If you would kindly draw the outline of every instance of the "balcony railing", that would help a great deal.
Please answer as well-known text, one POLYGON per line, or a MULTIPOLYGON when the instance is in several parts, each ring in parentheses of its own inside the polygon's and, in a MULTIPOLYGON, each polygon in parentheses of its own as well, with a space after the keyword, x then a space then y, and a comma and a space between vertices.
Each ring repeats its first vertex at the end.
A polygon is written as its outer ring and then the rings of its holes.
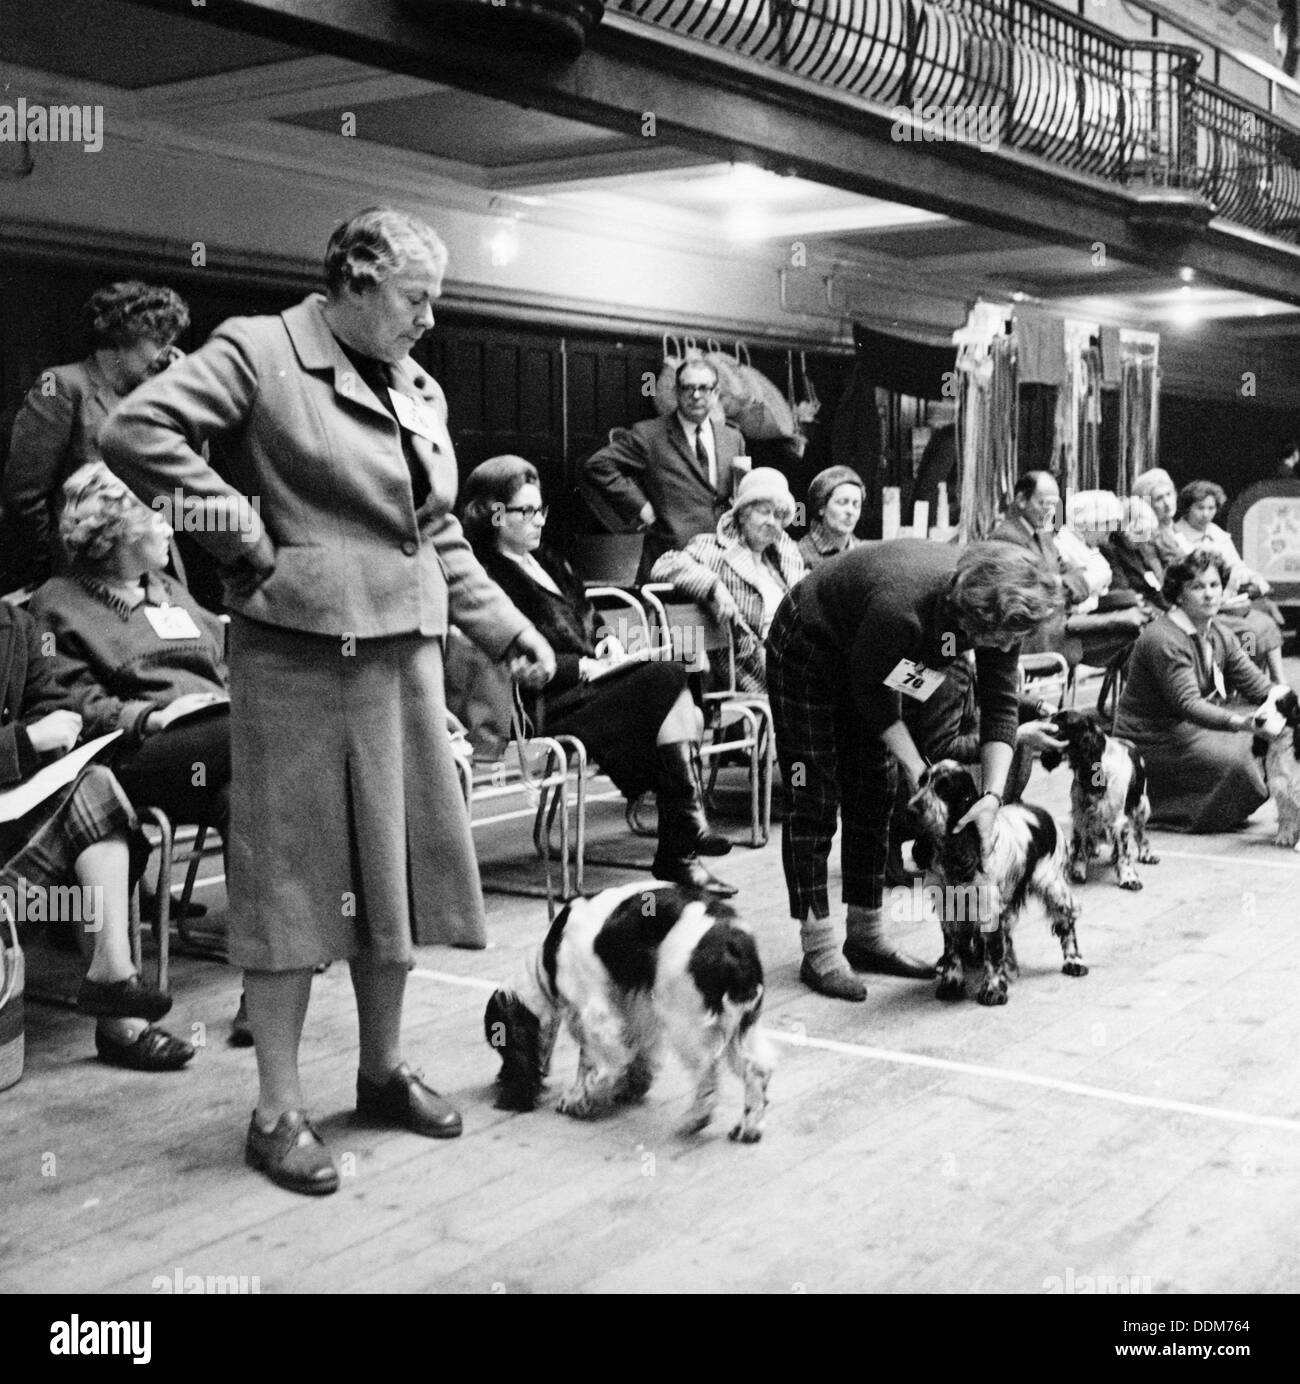
POLYGON ((725 49, 827 88, 913 113, 913 125, 933 135, 941 121, 948 137, 1008 148, 1125 186, 1196 191, 1225 219, 1295 242, 1300 228, 1300 138, 1272 116, 1198 78, 1199 52, 1174 44, 1124 40, 1068 13, 1030 0, 609 0, 611 9, 683 36, 725 49))

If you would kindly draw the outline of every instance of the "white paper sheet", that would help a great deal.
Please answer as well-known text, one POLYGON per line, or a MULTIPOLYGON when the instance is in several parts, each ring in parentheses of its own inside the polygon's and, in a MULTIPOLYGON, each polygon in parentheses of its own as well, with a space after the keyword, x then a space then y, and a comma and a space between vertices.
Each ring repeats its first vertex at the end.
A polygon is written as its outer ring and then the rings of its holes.
POLYGON ((29 779, 13 788, 0 793, 0 821, 12 821, 21 818, 54 794, 74 781, 83 768, 106 746, 123 734, 120 729, 74 749, 58 760, 40 770, 29 779))

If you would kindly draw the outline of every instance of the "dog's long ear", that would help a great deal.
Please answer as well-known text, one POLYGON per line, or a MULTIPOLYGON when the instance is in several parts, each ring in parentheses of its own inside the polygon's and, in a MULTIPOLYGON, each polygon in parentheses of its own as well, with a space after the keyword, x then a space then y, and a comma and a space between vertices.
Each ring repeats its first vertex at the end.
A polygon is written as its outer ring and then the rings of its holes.
POLYGON ((1259 734, 1255 734, 1252 739, 1252 744, 1251 748, 1252 756, 1259 759, 1266 759, 1269 750, 1270 742, 1268 738, 1259 734))
POLYGON ((1061 764, 1064 756, 1064 751, 1049 747, 1040 751, 1039 760, 1042 766, 1046 771, 1051 772, 1061 764))

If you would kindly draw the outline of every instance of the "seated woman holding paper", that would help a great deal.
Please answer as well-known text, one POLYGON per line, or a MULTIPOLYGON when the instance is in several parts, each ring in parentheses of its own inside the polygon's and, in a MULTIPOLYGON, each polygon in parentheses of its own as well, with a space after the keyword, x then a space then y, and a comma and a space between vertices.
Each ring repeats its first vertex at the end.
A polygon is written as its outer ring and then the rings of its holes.
POLYGON ((719 520, 715 533, 697 535, 684 550, 664 553, 652 568, 653 581, 673 583, 678 592, 713 611, 719 619, 731 622, 735 635, 736 688, 741 693, 767 695, 763 643, 775 612, 787 592, 806 575, 806 565, 797 545, 784 531, 794 517, 796 506, 784 476, 774 468, 757 467, 742 478, 729 511, 719 520))
POLYGON ((71 922, 89 969, 78 993, 78 1009, 97 1018, 96 1045, 101 1062, 143 1071, 177 1070, 194 1057, 194 1047, 152 1023, 170 1010, 171 997, 145 984, 135 971, 131 955, 128 906, 130 889, 143 869, 148 852, 133 807, 110 769, 93 763, 47 786, 42 780, 75 745, 82 730, 82 717, 69 708, 60 683, 59 659, 45 654, 36 625, 27 613, 0 600, 0 912, 11 913, 15 921, 71 922))
POLYGON ((113 758, 113 768, 133 803, 159 807, 177 822, 207 822, 226 839, 230 769, 229 725, 223 626, 218 618, 197 605, 182 584, 161 574, 168 561, 171 529, 161 513, 147 508, 103 463, 82 467, 66 481, 59 531, 71 562, 68 573, 51 578, 34 595, 29 606, 40 627, 54 635, 57 651, 66 661, 67 695, 84 719, 87 737, 122 730, 122 748, 113 758))
POLYGON ((737 890, 711 875, 698 856, 726 854, 731 843, 712 831, 705 812, 699 752, 703 721, 688 692, 686 671, 679 664, 626 655, 613 635, 597 640, 596 613, 565 559, 541 547, 546 515, 536 469, 523 458, 506 455, 487 460, 471 472, 461 490, 463 529, 484 569, 546 638, 558 657, 555 678, 524 703, 537 734, 574 736, 630 800, 653 787, 659 807, 659 843, 652 869, 657 878, 728 896, 737 890))

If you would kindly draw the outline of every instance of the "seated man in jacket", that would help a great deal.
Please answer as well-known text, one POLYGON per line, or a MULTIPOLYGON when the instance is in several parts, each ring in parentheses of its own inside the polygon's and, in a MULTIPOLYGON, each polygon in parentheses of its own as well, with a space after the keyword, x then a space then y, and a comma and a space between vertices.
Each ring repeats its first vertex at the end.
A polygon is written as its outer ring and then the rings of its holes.
POLYGON ((1035 470, 1024 473, 1017 481, 1007 515, 990 536, 992 540, 1009 542, 1030 550, 1043 571, 1060 577, 1067 601, 1066 612, 1044 623, 1021 647, 1024 653, 1047 651, 1061 652, 1072 666, 1081 663, 1103 667, 1126 654, 1146 620, 1142 610, 1131 604, 1119 609, 1089 610, 1088 603, 1097 593, 1087 565, 1073 565, 1062 556, 1054 537, 1055 519, 1060 503, 1060 491, 1054 478, 1047 471, 1035 470))

